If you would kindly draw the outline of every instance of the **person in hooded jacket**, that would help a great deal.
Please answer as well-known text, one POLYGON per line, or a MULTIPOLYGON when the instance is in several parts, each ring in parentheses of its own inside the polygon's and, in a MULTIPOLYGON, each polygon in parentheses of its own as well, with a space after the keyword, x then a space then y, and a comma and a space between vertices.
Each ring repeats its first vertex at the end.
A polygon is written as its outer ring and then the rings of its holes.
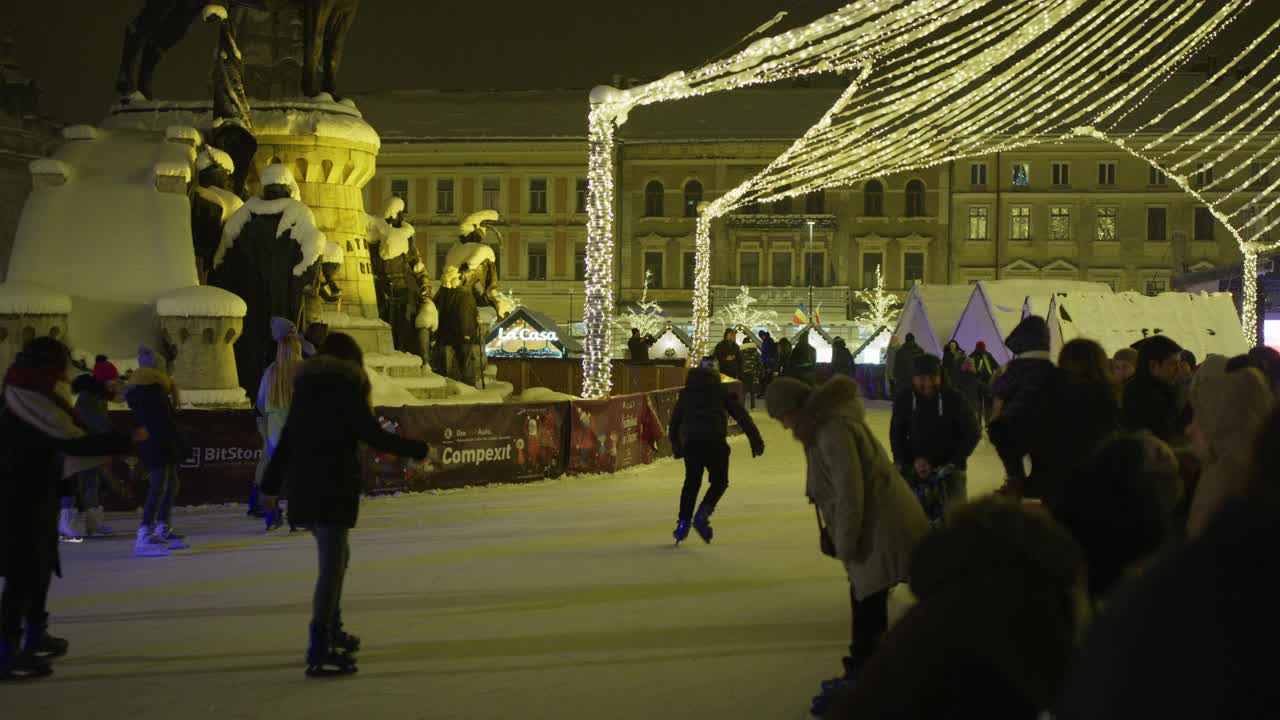
MULTIPOLYGON (((92 374, 83 374, 76 377, 71 388, 76 397, 75 407, 88 431, 93 434, 108 434, 114 431, 108 415, 108 404, 112 396, 112 388, 98 381, 92 374)), ((104 511, 100 501, 100 492, 107 475, 104 466, 97 466, 76 473, 76 495, 73 499, 84 519, 85 535, 106 537, 112 535, 113 531, 103 523, 104 511)), ((69 512, 68 498, 64 498, 60 529, 63 534, 69 529, 69 512)))
POLYGON ((850 378, 836 375, 817 389, 793 378, 779 378, 770 387, 765 398, 769 415, 783 424, 804 447, 806 462, 806 494, 817 511, 821 551, 843 563, 849 578, 853 633, 848 656, 843 659, 844 677, 823 684, 824 692, 814 699, 814 710, 820 713, 833 690, 855 681, 861 683, 861 670, 874 653, 888 624, 888 595, 893 586, 907 579, 910 555, 928 531, 928 520, 867 422, 858 387, 850 378))
POLYGON ((1008 720, 1034 720, 1057 704, 1066 670, 1089 612, 1085 589, 1085 560, 1079 545, 1048 515, 1003 498, 987 497, 954 510, 945 527, 930 534, 916 549, 910 565, 910 586, 917 601, 883 637, 874 656, 864 665, 856 683, 835 697, 825 719, 976 718, 1008 720))
POLYGON ((737 331, 733 328, 726 328, 723 338, 715 347, 713 353, 721 373, 735 379, 740 379, 742 371, 741 349, 736 341, 737 331))
POLYGON ((344 631, 341 618, 341 598, 350 553, 348 535, 357 522, 362 484, 359 442, 384 453, 422 460, 429 452, 426 444, 385 432, 372 411, 370 400, 371 386, 363 366, 363 354, 358 344, 345 333, 328 334, 317 356, 305 362, 298 373, 285 426, 262 478, 262 492, 271 497, 287 486, 291 520, 311 530, 317 542, 319 564, 306 662, 308 677, 354 673, 359 640, 344 631))
POLYGON ((81 471, 102 464, 104 455, 128 453, 130 438, 114 432, 91 434, 70 405, 65 388, 70 354, 66 346, 51 337, 39 337, 27 342, 5 375, 3 393, 0 397, 0 518, 0 575, 5 581, 0 603, 0 680, 40 677, 53 673, 46 659, 66 654, 68 642, 48 634, 47 594, 53 574, 61 572, 58 540, 59 484, 81 471))
POLYGON ((892 361, 892 378, 894 383, 893 396, 898 397, 907 388, 911 387, 916 358, 925 354, 923 349, 918 345, 913 333, 907 333, 900 347, 898 347, 892 361))
POLYGON ((135 427, 145 428, 149 437, 139 446, 140 458, 149 475, 150 484, 135 542, 135 554, 140 557, 166 556, 169 550, 187 548, 186 538, 171 527, 171 510, 179 490, 178 466, 186 453, 177 422, 175 408, 180 405, 178 390, 170 376, 159 368, 159 363, 150 348, 140 347, 138 357, 139 368, 129 375, 123 395, 132 413, 135 427))
POLYGON ((846 340, 842 337, 837 337, 833 340, 832 347, 832 352, 831 369, 833 374, 838 374, 847 376, 853 378, 855 371, 855 364, 853 355, 847 346, 846 340))
POLYGON ((904 477, 924 480, 938 470, 944 470, 949 501, 953 503, 963 502, 967 496, 967 460, 977 446, 981 433, 976 417, 967 400, 956 390, 943 384, 939 359, 929 354, 916 357, 911 383, 895 397, 890 424, 890 438, 893 457, 904 477))
POLYGON ((1023 461, 1029 455, 1030 439, 1027 421, 1035 413, 1041 392, 1055 369, 1049 354, 1049 336, 1048 325, 1042 317, 1032 315, 1023 319, 1006 339, 1006 345, 1015 356, 992 384, 993 403, 991 420, 988 426, 988 434, 1004 467, 1007 482, 1001 491, 1016 497, 1024 495, 1027 476, 1023 461))
POLYGON ((782 372, 784 376, 796 378, 812 385, 816 384, 816 352, 809 341, 809 329, 800 334, 794 347, 788 355, 782 372))
POLYGON ((1121 424, 1127 431, 1147 430, 1176 449, 1186 444, 1184 417, 1180 407, 1177 385, 1181 372, 1181 347, 1167 336, 1153 335, 1134 344, 1133 348, 1138 351, 1138 362, 1134 376, 1125 387, 1122 405, 1121 424))
POLYGON ((713 537, 713 530, 708 520, 727 489, 730 449, 727 443, 728 417, 732 417, 748 436, 753 458, 764 453, 764 442, 756 426, 736 395, 728 391, 721 379, 713 358, 703 358, 699 366, 690 370, 672 413, 668 432, 675 458, 684 458, 685 478, 680 498, 677 524, 673 534, 677 544, 687 538, 691 524, 705 542, 710 543, 713 537), (708 476, 709 489, 694 513, 704 470, 708 476))

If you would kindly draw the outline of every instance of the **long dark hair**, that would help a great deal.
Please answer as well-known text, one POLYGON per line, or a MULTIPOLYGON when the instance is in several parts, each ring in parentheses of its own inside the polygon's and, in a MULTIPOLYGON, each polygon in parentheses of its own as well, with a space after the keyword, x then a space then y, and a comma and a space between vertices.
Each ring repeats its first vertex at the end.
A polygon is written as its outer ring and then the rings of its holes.
POLYGON ((1065 374, 1069 382, 1076 384, 1095 384, 1108 386, 1119 401, 1120 395, 1120 387, 1113 374, 1111 361, 1100 344, 1092 340, 1082 338, 1069 341, 1061 348, 1058 359, 1058 365, 1065 374))
POLYGON ((363 367, 363 352, 359 345, 351 336, 344 333, 333 333, 328 335, 319 349, 320 354, 331 356, 363 367))

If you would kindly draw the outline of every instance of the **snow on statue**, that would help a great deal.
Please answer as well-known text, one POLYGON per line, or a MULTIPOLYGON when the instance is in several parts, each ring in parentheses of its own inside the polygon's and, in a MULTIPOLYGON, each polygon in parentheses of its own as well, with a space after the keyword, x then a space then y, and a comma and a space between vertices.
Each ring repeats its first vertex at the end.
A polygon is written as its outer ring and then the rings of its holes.
POLYGON ((305 293, 319 283, 322 259, 327 263, 337 262, 339 250, 317 227, 311 210, 295 198, 297 189, 290 171, 283 164, 274 164, 262 172, 262 197, 253 197, 228 219, 218 248, 214 256, 210 283, 238 295, 247 305, 242 338, 234 345, 240 383, 250 394, 255 392, 274 344, 270 332, 270 317, 282 317, 301 325, 305 293))
POLYGON ((191 199, 191 221, 197 269, 202 282, 206 282, 216 252, 221 243, 223 227, 227 221, 245 203, 232 191, 235 163, 228 154, 212 146, 207 146, 200 151, 196 161, 197 179, 191 199))
POLYGON ((426 360, 429 354, 431 333, 438 327, 438 317, 435 305, 430 296, 431 290, 429 279, 415 242, 415 227, 405 220, 405 203, 399 196, 392 196, 385 206, 381 217, 367 216, 368 244, 377 246, 376 252, 371 253, 380 317, 391 326, 395 350, 417 355, 426 360))
POLYGON ((494 210, 484 210, 468 216, 459 227, 460 241, 452 246, 447 254, 440 280, 441 286, 433 299, 438 313, 438 329, 436 339, 436 369, 451 378, 474 386, 479 378, 482 348, 478 310, 480 305, 492 306, 500 319, 513 310, 498 294, 497 263, 493 248, 483 242, 492 223, 501 217, 494 210))

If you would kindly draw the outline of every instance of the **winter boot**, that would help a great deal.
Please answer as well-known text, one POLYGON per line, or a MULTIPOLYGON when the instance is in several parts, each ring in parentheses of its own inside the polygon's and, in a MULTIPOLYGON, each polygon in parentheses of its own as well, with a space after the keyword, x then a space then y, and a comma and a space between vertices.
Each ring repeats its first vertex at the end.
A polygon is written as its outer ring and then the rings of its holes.
POLYGON ((88 509, 85 513, 85 526, 87 535, 93 537, 110 537, 115 534, 112 528, 103 524, 104 511, 102 507, 88 509))
POLYGON ((143 525, 138 528, 135 546, 135 557, 165 557, 170 554, 168 543, 157 537, 149 526, 143 525))
POLYGON ((357 672, 356 660, 353 656, 337 652, 333 646, 333 634, 328 626, 313 622, 310 626, 310 642, 306 656, 306 676, 311 677, 326 677, 348 675, 357 672))
POLYGON ((248 509, 246 515, 253 517, 260 518, 264 517, 266 513, 262 510, 258 501, 259 491, 256 485, 251 487, 248 502, 248 509))
POLYGON ((361 641, 359 637, 345 632, 340 614, 334 626, 333 639, 333 644, 336 649, 349 655, 353 655, 359 651, 361 645, 361 641))
POLYGON ((278 529, 283 526, 284 514, 283 509, 277 506, 276 508, 268 512, 265 519, 266 530, 269 532, 278 529))
POLYGON ((186 542, 186 536, 176 532, 170 526, 165 523, 157 523, 155 535, 163 542, 166 543, 169 550, 182 550, 190 548, 190 544, 186 542))
POLYGON ((693 528, 704 541, 709 544, 713 540, 714 532, 709 522, 709 518, 715 508, 709 506, 704 502, 698 509, 693 519, 693 528))
POLYGON ((17 636, 0 639, 0 681, 13 681, 46 677, 52 674, 53 670, 49 663, 43 659, 21 650, 19 640, 17 636))
POLYGON ((62 508, 60 511, 58 528, 59 538, 62 542, 77 543, 82 542, 84 538, 83 533, 79 532, 75 526, 75 510, 71 508, 62 508))
POLYGON ((49 614, 45 613, 40 622, 36 624, 27 623, 24 645, 24 653, 38 657, 45 660, 50 660, 64 656, 69 651, 69 644, 67 640, 50 635, 47 631, 49 614))
POLYGON ((686 539, 690 530, 690 521, 682 519, 679 519, 677 523, 676 527, 673 533, 674 538, 677 545, 686 539))

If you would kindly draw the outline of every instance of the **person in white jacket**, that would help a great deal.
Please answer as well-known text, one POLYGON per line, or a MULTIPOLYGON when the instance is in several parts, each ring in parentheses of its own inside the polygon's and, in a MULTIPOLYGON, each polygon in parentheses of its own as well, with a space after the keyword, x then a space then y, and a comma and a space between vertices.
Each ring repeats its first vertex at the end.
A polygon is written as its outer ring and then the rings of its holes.
POLYGON ((820 713, 832 691, 853 682, 859 669, 871 656, 888 625, 888 595, 893 586, 906 580, 912 551, 928 532, 928 522, 921 507, 887 453, 866 422, 857 384, 846 376, 836 376, 817 389, 793 378, 780 378, 771 383, 765 399, 770 416, 780 421, 804 445, 807 464, 806 494, 817 510, 822 551, 842 562, 849 577, 854 631, 848 657, 844 658, 845 676, 823 683, 823 693, 814 699, 814 711, 820 713))

